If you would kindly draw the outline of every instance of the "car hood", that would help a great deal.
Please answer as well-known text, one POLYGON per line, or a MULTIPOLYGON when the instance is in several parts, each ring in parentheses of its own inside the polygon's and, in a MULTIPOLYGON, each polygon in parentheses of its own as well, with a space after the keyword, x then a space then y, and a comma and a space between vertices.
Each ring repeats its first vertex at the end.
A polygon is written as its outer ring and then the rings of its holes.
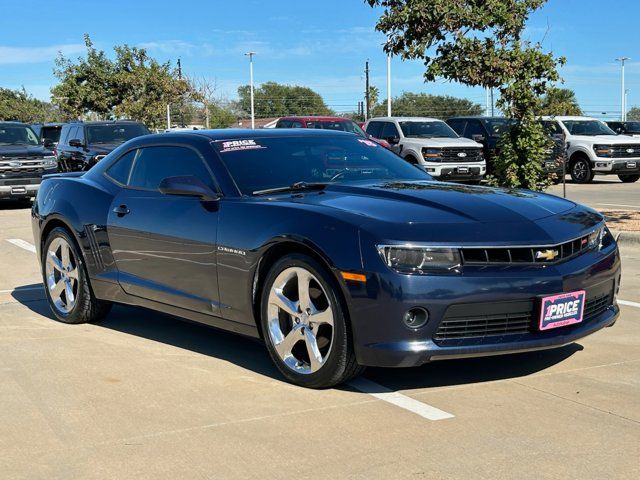
POLYGON ((462 137, 458 138, 417 138, 405 137, 403 141, 419 144, 422 146, 435 148, 444 147, 477 147, 481 149, 482 145, 470 139, 462 137))
POLYGON ((34 146, 16 145, 4 146, 0 145, 0 160, 4 160, 18 157, 42 157, 51 155, 51 150, 46 149, 42 146, 34 146))
POLYGON ((555 196, 523 190, 511 190, 435 182, 408 182, 330 185, 323 192, 294 196, 293 201, 340 211, 365 230, 380 238, 411 242, 418 241, 429 241, 441 243, 487 244, 522 243, 553 243, 560 237, 562 241, 579 236, 581 232, 592 227, 602 221, 602 216, 596 212, 555 196))
POLYGON ((580 141, 589 142, 597 144, 617 145, 618 144, 638 144, 640 147, 640 141, 635 140, 627 136, 621 135, 602 135, 592 136, 576 135, 572 135, 567 141, 580 141))

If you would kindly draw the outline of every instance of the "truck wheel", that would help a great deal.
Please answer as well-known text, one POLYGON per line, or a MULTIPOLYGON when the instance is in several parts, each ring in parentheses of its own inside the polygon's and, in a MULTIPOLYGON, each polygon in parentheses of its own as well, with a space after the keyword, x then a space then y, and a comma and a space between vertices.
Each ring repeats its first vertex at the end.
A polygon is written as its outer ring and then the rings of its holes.
POLYGON ((574 183, 583 184, 590 183, 593 179, 594 173, 591 167, 590 161, 585 157, 580 156, 572 162, 570 174, 572 179, 574 183))
POLYGON ((418 160, 412 155, 408 155, 405 157, 404 158, 408 163, 416 165, 418 164, 418 160))
POLYGON ((640 175, 618 175, 619 179, 624 183, 634 183, 640 179, 640 175))

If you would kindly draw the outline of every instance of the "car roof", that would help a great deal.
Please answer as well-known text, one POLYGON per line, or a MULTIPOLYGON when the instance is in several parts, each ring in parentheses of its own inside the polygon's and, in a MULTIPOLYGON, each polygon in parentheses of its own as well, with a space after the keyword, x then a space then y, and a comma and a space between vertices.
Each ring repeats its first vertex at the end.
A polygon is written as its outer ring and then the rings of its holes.
POLYGON ((397 117, 391 116, 393 117, 375 117, 368 120, 371 121, 396 121, 400 122, 409 121, 415 121, 438 122, 442 122, 442 120, 434 118, 426 117, 397 117))
POLYGON ((332 121, 336 122, 343 121, 353 121, 352 119, 344 117, 334 116, 286 116, 279 119, 280 120, 291 120, 314 121, 332 121))
POLYGON ((221 129, 199 130, 172 132, 143 136, 147 139, 165 139, 170 136, 203 136, 215 141, 220 140, 229 140, 259 138, 280 138, 303 137, 312 137, 323 136, 330 137, 341 136, 354 137, 352 133, 334 130, 314 129, 295 129, 282 128, 278 129, 221 129))
POLYGON ((73 121, 61 125, 103 125, 126 124, 141 124, 134 120, 104 120, 102 121, 86 121, 88 122, 80 121, 73 121))
POLYGON ((583 116, 544 116, 543 115, 542 120, 551 120, 570 121, 574 120, 575 121, 579 121, 596 120, 601 121, 598 119, 593 117, 583 116))
POLYGON ((451 117, 446 120, 456 120, 460 119, 467 120, 471 119, 478 120, 514 120, 512 119, 507 117, 499 116, 485 116, 480 115, 476 116, 461 116, 451 117))
POLYGON ((0 125, 8 125, 23 126, 30 127, 30 125, 26 123, 17 121, 0 121, 0 125))

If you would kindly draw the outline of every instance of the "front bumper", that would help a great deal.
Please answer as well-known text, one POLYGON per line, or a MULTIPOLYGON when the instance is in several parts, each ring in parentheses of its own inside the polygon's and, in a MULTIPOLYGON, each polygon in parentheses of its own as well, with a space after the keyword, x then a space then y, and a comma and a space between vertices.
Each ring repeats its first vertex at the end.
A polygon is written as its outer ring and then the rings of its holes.
POLYGON ((598 158, 592 162, 594 172, 602 174, 619 174, 623 175, 627 174, 631 175, 636 174, 640 174, 640 158, 622 159, 614 159, 614 160, 602 158, 598 158))
POLYGON ((616 244, 600 252, 588 252, 565 262, 546 267, 479 267, 467 269, 461 276, 413 276, 381 271, 369 275, 366 285, 349 285, 350 311, 356 355, 360 364, 369 366, 398 367, 418 366, 432 360, 483 356, 546 349, 566 345, 614 323, 620 312, 614 300, 620 281, 620 259, 616 244), (529 305, 530 322, 526 331, 506 334, 492 333, 482 336, 441 340, 438 335, 440 327, 448 317, 451 308, 468 307, 481 313, 482 308, 492 309, 496 312, 505 311, 505 305, 529 305), (587 290, 587 301, 607 291, 608 297, 599 304, 601 308, 578 324, 540 332, 537 328, 539 297, 578 290, 587 290), (418 306, 426 308, 430 315, 430 321, 421 329, 411 330, 402 323, 402 316, 409 309, 418 306))
POLYGON ((447 181, 474 181, 481 180, 484 176, 486 172, 486 164, 484 163, 457 164, 428 163, 422 165, 425 171, 435 178, 447 181))

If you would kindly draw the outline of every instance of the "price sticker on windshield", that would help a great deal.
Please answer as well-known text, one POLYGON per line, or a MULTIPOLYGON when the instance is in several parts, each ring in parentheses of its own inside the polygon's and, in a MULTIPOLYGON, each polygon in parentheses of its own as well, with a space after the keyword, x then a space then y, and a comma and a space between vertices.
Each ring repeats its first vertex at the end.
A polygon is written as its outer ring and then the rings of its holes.
POLYGON ((378 145, 378 144, 370 140, 366 139, 358 139, 359 142, 372 147, 377 147, 378 145))
POLYGON ((224 141, 220 143, 222 147, 219 153, 224 153, 228 152, 249 150, 264 149, 268 147, 258 144, 255 140, 251 139, 243 139, 241 140, 224 141))

